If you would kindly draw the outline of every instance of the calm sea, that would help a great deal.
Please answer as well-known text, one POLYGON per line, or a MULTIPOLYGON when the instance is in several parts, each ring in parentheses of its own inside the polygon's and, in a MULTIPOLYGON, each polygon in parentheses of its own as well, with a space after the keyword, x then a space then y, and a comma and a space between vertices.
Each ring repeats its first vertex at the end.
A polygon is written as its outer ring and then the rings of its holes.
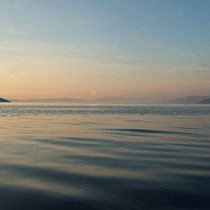
POLYGON ((78 210, 145 210, 158 209, 162 210, 185 209, 210 209, 210 106, 116 106, 112 105, 106 106, 86 105, 8 104, 0 104, 0 210, 78 210))

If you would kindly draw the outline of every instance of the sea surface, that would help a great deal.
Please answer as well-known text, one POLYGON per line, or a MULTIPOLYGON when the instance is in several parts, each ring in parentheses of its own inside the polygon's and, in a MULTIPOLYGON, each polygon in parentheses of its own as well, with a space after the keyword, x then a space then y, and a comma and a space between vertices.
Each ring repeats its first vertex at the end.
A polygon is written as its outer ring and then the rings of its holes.
POLYGON ((66 105, 44 104, 11 104, 0 104, 0 210, 115 210, 150 210, 154 209, 165 210, 181 209, 185 210, 196 209, 210 209, 210 106, 164 105, 119 106, 115 105, 66 105))

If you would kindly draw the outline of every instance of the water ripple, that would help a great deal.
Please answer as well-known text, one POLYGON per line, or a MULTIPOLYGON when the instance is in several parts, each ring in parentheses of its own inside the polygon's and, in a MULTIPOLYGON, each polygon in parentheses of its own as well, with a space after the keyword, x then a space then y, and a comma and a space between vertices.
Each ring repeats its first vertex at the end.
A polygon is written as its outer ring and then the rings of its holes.
POLYGON ((210 110, 208 106, 203 107, 197 106, 149 106, 101 106, 37 105, 0 105, 0 116, 7 116, 0 118, 0 210, 65 210, 69 209, 106 210, 151 210, 210 209, 210 133, 209 129, 210 119, 210 110))

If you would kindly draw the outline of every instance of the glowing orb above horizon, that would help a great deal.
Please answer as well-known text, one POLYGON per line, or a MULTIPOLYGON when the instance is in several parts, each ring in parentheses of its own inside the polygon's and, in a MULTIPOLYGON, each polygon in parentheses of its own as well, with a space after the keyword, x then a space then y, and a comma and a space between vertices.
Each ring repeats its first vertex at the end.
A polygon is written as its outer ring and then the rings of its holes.
POLYGON ((90 89, 90 94, 93 98, 96 94, 96 91, 93 89, 91 91, 90 89))

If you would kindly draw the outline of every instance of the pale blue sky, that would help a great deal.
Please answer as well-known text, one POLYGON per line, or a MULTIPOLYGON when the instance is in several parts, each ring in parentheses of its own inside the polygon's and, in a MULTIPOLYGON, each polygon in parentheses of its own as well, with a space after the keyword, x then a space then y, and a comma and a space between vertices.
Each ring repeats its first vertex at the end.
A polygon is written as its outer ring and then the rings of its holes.
POLYGON ((8 90, 2 96, 27 98, 40 97, 88 97, 91 90, 96 90, 97 97, 116 96, 122 96, 145 97, 146 95, 166 97, 193 94, 207 95, 210 89, 210 0, 5 0, 0 0, 0 76, 3 81, 0 88, 8 90), (39 86, 36 85, 39 80, 39 86))

